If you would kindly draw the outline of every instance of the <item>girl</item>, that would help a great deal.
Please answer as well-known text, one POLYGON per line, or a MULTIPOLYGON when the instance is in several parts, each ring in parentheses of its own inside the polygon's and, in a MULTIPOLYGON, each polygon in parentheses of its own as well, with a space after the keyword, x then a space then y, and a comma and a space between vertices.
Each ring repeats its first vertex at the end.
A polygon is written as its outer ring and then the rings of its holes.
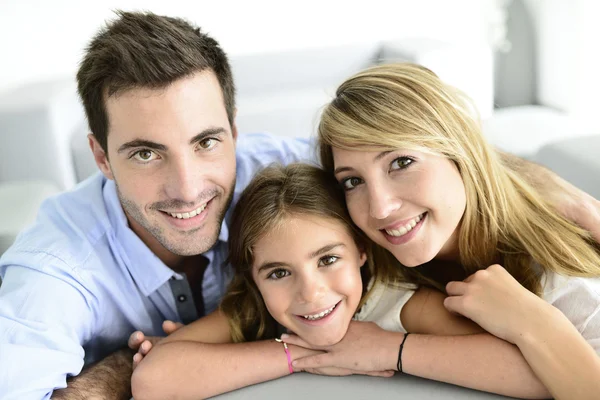
MULTIPOLYGON (((484 139, 471 108, 460 93, 443 83, 429 69, 409 64, 375 66, 352 77, 338 88, 335 99, 324 109, 319 128, 320 149, 323 166, 344 187, 348 209, 354 223, 373 241, 388 251, 389 263, 396 262, 403 282, 434 287, 447 291, 446 307, 471 319, 491 333, 516 345, 538 377, 557 399, 596 398, 600 392, 600 264, 599 249, 587 232, 558 215, 547 201, 509 168, 484 139)), ((405 372, 420 375, 428 369, 431 377, 450 376, 444 364, 427 363, 418 357, 417 349, 432 343, 429 338, 412 335, 405 343, 402 365, 405 372)), ((351 340, 327 348, 310 345, 292 336, 289 342, 329 352, 294 363, 298 369, 316 365, 342 367, 351 361, 351 340)), ((475 336, 456 341, 455 351, 479 349, 475 336)), ((493 374, 487 374, 488 382, 494 379, 493 374)))
MULTIPOLYGON (((133 395, 138 400, 154 398, 203 398, 293 373, 292 360, 321 353, 318 351, 272 341, 284 330, 294 332, 309 346, 332 346, 343 338, 352 319, 374 322, 388 333, 380 342, 381 346, 362 360, 371 367, 366 374, 389 377, 398 369, 398 351, 407 331, 436 332, 450 335, 482 332, 480 328, 466 319, 444 310, 442 293, 424 287, 415 293, 411 285, 398 285, 396 265, 375 264, 366 239, 352 223, 345 207, 343 191, 331 176, 319 168, 301 164, 284 167, 270 167, 261 172, 244 191, 232 217, 230 251, 230 261, 234 269, 234 277, 219 311, 180 329, 154 346, 134 371, 132 382, 133 395)), ((494 338, 520 373, 527 366, 516 349, 502 341, 494 338)), ((348 367, 312 369, 311 372, 333 375, 364 373, 348 367)), ((522 376, 508 373, 506 380, 515 387, 522 376)), ((360 322, 368 328, 376 329, 375 323, 360 322)))

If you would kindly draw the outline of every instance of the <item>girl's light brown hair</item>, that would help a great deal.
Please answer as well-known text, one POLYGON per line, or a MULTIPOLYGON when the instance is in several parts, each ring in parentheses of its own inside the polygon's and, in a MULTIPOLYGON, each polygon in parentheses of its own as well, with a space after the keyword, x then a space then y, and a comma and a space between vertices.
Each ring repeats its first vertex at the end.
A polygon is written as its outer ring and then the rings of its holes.
MULTIPOLYGON (((325 169, 332 175, 334 170, 332 148, 349 150, 372 149, 407 149, 445 156, 456 164, 464 184, 467 200, 466 209, 461 222, 459 238, 460 262, 464 268, 464 277, 497 262, 501 264, 525 287, 537 294, 541 292, 541 271, 550 270, 564 275, 588 277, 600 276, 600 259, 597 246, 591 239, 589 233, 563 218, 529 185, 503 162, 497 153, 485 140, 471 102, 459 91, 445 84, 432 71, 420 66, 406 63, 382 65, 365 70, 346 80, 337 90, 335 99, 324 109, 318 130, 321 161, 325 169)), ((441 274, 422 273, 420 268, 404 268, 388 253, 384 253, 385 261, 375 260, 375 264, 396 262, 403 281, 445 289, 441 274)))
POLYGON ((221 309, 228 318, 233 342, 242 342, 277 337, 277 325, 268 312, 260 293, 253 279, 252 268, 254 261, 254 247, 260 238, 282 224, 291 216, 306 215, 317 216, 338 221, 345 226, 359 247, 367 252, 367 268, 362 267, 364 286, 370 276, 386 283, 386 277, 395 274, 392 269, 386 270, 386 266, 373 266, 370 261, 370 244, 357 227, 352 223, 346 208, 344 194, 336 180, 320 168, 306 164, 292 164, 287 166, 270 166, 258 173, 242 194, 233 213, 230 229, 229 252, 229 261, 233 268, 234 274, 232 281, 221 303, 221 309))

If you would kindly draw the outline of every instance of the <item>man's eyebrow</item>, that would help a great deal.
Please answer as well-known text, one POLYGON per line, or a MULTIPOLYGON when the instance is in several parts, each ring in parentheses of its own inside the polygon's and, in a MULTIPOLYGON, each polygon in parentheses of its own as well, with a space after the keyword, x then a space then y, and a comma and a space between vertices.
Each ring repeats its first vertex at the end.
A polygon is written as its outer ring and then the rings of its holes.
POLYGON ((208 128, 196 135, 190 140, 189 144, 194 144, 199 142, 210 136, 221 135, 222 135, 228 132, 223 128, 208 128))
POLYGON ((155 150, 163 151, 167 150, 167 146, 152 141, 140 139, 135 139, 125 143, 119 147, 118 152, 119 154, 132 148, 137 148, 142 147, 155 150))
MULTIPOLYGON (((379 153, 374 157, 373 162, 376 162, 380 160, 380 159, 393 152, 392 150, 386 150, 379 153)), ((354 169, 350 167, 339 167, 334 170, 334 175, 336 175, 341 172, 353 171, 354 169)))

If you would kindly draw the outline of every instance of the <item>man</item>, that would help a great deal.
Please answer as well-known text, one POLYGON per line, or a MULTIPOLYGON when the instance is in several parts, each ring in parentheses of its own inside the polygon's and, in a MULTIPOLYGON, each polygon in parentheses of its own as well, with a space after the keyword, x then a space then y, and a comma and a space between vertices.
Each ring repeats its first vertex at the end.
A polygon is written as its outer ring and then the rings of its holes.
MULTIPOLYGON (((265 135, 238 135, 235 125, 234 86, 227 58, 216 41, 183 20, 146 13, 118 13, 118 18, 94 37, 86 52, 76 78, 90 127, 89 143, 100 172, 73 190, 46 201, 34 226, 21 235, 0 261, 0 273, 5 281, 0 289, 0 391, 3 399, 91 398, 106 399, 129 398, 133 351, 127 349, 127 338, 136 329, 153 336, 163 335, 161 325, 165 319, 186 323, 215 309, 228 281, 226 255, 228 211, 256 170, 273 162, 285 163, 310 158, 308 142, 265 135)), ((599 208, 596 201, 579 192, 559 202, 573 218, 594 222, 600 218, 581 218, 580 206, 599 208)))
POLYGON ((215 309, 225 289, 227 270, 222 268, 226 258, 228 209, 256 171, 269 163, 298 161, 310 155, 308 142, 263 135, 238 136, 235 124, 234 85, 227 57, 216 41, 182 20, 137 13, 119 13, 119 17, 91 41, 77 75, 78 87, 92 132, 88 141, 101 172, 73 190, 50 200, 42 206, 37 223, 17 240, 0 262, 4 281, 0 293, 0 391, 2 399, 48 399, 54 389, 66 387, 66 378, 74 375, 66 390, 55 393, 54 398, 130 398, 129 387, 133 352, 125 349, 127 337, 136 329, 151 335, 163 335, 161 325, 165 319, 188 322, 215 309), (92 365, 81 373, 83 365, 92 365))

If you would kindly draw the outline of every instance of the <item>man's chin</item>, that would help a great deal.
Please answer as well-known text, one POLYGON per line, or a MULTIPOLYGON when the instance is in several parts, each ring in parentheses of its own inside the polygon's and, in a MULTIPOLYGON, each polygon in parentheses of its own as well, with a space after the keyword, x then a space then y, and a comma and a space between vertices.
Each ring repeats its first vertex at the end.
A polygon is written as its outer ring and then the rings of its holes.
POLYGON ((206 252, 215 246, 218 240, 220 230, 214 230, 210 233, 206 233, 204 229, 201 229, 193 233, 174 235, 167 240, 162 240, 161 243, 167 250, 176 255, 185 257, 198 255, 206 252))

